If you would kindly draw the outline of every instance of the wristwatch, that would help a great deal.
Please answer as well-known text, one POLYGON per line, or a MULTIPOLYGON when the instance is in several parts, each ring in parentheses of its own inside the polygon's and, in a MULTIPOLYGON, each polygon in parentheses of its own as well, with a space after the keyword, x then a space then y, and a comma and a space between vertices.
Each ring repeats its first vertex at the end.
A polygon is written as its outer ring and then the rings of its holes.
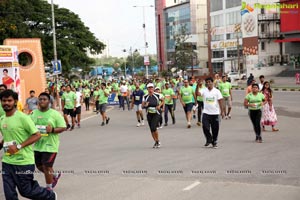
POLYGON ((21 146, 23 145, 19 144, 15 147, 19 150, 23 147, 21 146))

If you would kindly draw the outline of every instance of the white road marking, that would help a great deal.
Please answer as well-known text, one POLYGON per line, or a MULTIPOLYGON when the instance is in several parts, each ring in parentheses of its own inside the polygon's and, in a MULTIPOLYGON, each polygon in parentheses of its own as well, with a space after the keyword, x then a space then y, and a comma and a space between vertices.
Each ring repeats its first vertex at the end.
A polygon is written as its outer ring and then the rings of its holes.
POLYGON ((197 181, 192 184, 183 189, 183 191, 187 191, 192 190, 192 189, 202 183, 199 181, 197 181))
POLYGON ((90 116, 81 120, 81 122, 84 121, 89 120, 87 119, 93 118, 98 116, 100 115, 92 115, 94 116, 90 116))
MULTIPOLYGON (((99 115, 96 114, 92 116, 87 117, 83 119, 81 119, 81 123, 82 121, 86 121, 87 120, 98 116, 99 118, 100 114, 100 112, 99 115)), ((109 108, 108 108, 106 112, 108 112, 114 109, 113 107, 109 108)))

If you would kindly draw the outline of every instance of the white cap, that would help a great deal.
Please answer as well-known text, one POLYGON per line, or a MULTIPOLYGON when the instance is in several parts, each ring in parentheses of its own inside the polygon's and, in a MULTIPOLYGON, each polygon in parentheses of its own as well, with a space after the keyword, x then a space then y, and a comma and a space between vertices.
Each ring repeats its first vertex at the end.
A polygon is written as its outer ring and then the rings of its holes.
POLYGON ((147 88, 152 87, 154 87, 154 84, 152 83, 148 83, 147 86, 147 88))

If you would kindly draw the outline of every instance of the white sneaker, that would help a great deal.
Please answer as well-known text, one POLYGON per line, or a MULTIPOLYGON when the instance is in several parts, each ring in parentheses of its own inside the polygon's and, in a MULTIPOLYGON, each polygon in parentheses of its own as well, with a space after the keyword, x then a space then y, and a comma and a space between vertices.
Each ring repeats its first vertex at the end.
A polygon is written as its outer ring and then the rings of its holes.
POLYGON ((144 120, 142 120, 141 125, 144 126, 144 120))
POLYGON ((162 125, 158 128, 162 129, 163 127, 163 125, 162 125))
POLYGON ((138 124, 135 126, 140 127, 140 123, 136 123, 138 124))

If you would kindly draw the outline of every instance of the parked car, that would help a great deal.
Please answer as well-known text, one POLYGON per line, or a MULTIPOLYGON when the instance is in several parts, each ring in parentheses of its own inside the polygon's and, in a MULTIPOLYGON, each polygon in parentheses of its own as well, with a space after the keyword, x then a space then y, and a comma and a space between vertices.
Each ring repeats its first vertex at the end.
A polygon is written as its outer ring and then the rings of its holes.
POLYGON ((228 75, 228 79, 229 77, 232 81, 237 80, 241 80, 239 79, 244 80, 247 78, 246 75, 247 74, 240 74, 237 72, 229 72, 228 75))

